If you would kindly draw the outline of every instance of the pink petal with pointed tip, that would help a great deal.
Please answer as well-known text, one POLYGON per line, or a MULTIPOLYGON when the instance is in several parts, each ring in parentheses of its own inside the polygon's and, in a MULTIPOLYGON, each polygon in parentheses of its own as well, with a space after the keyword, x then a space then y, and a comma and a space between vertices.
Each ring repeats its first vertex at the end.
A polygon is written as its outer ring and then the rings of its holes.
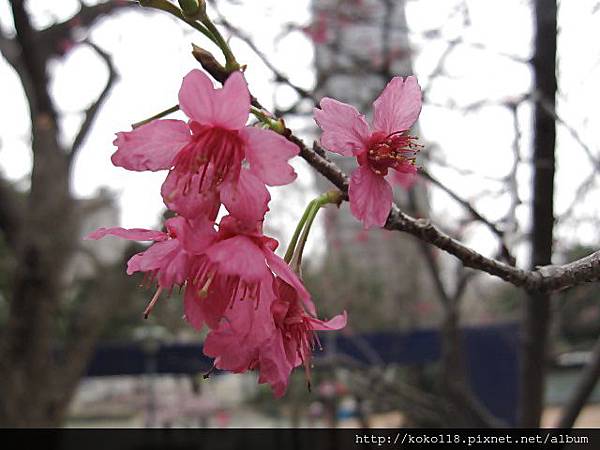
POLYGON ((328 321, 323 321, 318 319, 312 318, 308 319, 310 323, 313 330, 320 331, 335 330, 339 330, 345 327, 347 323, 347 314, 345 310, 343 313, 334 317, 328 321))
POLYGON ((216 126, 232 130, 242 129, 247 121, 250 107, 250 97, 247 85, 242 73, 238 71, 231 74, 225 83, 222 89, 215 89, 208 76, 198 69, 194 69, 185 76, 179 94, 179 103, 182 111, 193 120, 203 124, 216 126))
POLYGON ((265 184, 247 169, 241 169, 239 179, 225 182, 221 185, 220 196, 222 202, 231 215, 243 222, 252 223, 252 224, 263 220, 266 213, 269 209, 268 204, 271 198, 265 184))
POLYGON ((366 166, 359 166, 352 174, 349 187, 349 197, 351 210, 354 216, 362 222, 365 229, 375 226, 382 228, 385 224, 391 208, 393 196, 391 187, 387 181, 381 176, 374 173, 371 169, 366 166))
POLYGON ((179 250, 179 242, 174 239, 158 242, 149 247, 146 251, 134 255, 128 262, 127 273, 130 275, 139 271, 143 272, 155 270, 161 268, 169 259, 174 257, 174 254, 179 250))
POLYGON ((395 77, 391 80, 378 98, 373 104, 373 126, 375 130, 384 132, 390 134, 395 132, 408 130, 416 121, 421 110, 422 102, 422 98, 421 90, 416 78, 412 75, 404 79, 401 77, 395 77))
POLYGON ((119 132, 113 143, 118 148, 111 158, 112 163, 116 166, 135 171, 152 171, 165 170, 170 168, 177 153, 191 141, 190 129, 185 122, 178 120, 164 119, 166 120, 156 120, 128 132, 119 132))
POLYGON ((250 170, 267 185, 274 186, 286 185, 294 181, 297 175, 288 161, 299 153, 299 148, 280 135, 272 131, 251 127, 246 127, 240 133, 246 144, 246 158, 249 163, 250 170))
POLYGON ((314 117, 316 122, 323 131, 320 141, 323 147, 330 151, 346 156, 350 156, 358 154, 366 147, 370 134, 370 129, 364 117, 352 106, 327 97, 321 100, 320 105, 321 109, 314 108, 314 117))
POLYGON ((116 227, 106 228, 102 227, 87 235, 84 239, 91 240, 98 240, 108 235, 115 236, 130 240, 143 241, 162 241, 167 239, 168 237, 166 233, 159 231, 138 228, 130 229, 125 229, 121 227, 116 227))
POLYGON ((284 260, 272 252, 265 249, 264 254, 271 270, 288 284, 295 289, 299 299, 302 301, 307 310, 311 315, 316 316, 316 308, 311 298, 310 294, 298 277, 284 260))

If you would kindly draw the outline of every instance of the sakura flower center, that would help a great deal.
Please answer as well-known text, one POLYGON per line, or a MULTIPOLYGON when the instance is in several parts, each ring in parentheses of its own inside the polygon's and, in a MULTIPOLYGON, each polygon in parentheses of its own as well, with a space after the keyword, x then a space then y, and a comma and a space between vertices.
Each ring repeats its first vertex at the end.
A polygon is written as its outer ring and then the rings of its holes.
POLYGON ((358 156, 360 165, 368 165, 372 171, 379 175, 385 176, 390 168, 395 170, 406 171, 406 166, 415 166, 416 154, 422 146, 416 143, 417 137, 408 135, 408 131, 399 131, 387 135, 382 132, 377 132, 373 134, 369 142, 367 151, 358 156))
POLYGON ((237 130, 229 130, 192 121, 190 125, 192 132, 192 141, 180 151, 174 162, 174 170, 187 179, 187 188, 191 182, 193 176, 199 174, 200 178, 198 190, 201 191, 205 188, 212 189, 228 178, 236 179, 239 175, 241 165, 245 155, 243 142, 237 130))

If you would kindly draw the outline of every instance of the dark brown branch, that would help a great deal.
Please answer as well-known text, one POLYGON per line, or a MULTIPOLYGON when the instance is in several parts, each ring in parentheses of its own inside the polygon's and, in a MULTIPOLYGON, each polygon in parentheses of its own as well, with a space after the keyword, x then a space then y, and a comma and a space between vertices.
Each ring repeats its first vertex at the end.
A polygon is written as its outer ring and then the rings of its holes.
MULTIPOLYGON (((537 102, 534 107, 534 116, 532 205, 531 252, 530 260, 533 269, 551 264, 553 249, 554 208, 554 188, 556 125, 554 117, 537 102)), ((546 293, 536 290, 529 293, 524 303, 524 316, 521 349, 519 409, 519 425, 523 427, 539 427, 543 411, 547 354, 551 319, 550 296, 546 293)), ((534 4, 535 28, 534 56, 532 61, 536 93, 546 100, 554 109, 557 86, 556 70, 557 18, 557 0, 536 0, 534 4)))
POLYGON ((219 17, 219 21, 227 30, 245 43, 254 52, 270 71, 274 74, 276 82, 283 83, 290 87, 302 98, 309 99, 316 103, 316 99, 312 93, 298 86, 291 81, 288 76, 287 76, 272 64, 267 56, 259 49, 250 37, 241 30, 232 24, 217 10, 219 17))
POLYGON ((44 55, 40 54, 39 50, 36 45, 36 33, 33 29, 27 12, 23 0, 11 0, 11 4, 13 15, 13 20, 17 34, 16 39, 21 48, 20 57, 27 72, 32 88, 32 98, 28 98, 32 107, 31 114, 34 120, 34 124, 41 120, 46 124, 49 120, 51 124, 56 124, 56 112, 48 90, 48 79, 47 75, 44 55))
MULTIPOLYGON (((547 266, 529 270, 524 270, 483 255, 454 239, 434 226, 429 219, 416 219, 404 213, 394 204, 384 228, 406 232, 447 252, 459 259, 464 266, 479 270, 498 277, 518 287, 522 287, 531 291, 554 291, 564 289, 585 282, 600 281, 600 251, 587 257, 563 266, 547 266)), ((291 130, 286 130, 286 138, 296 144, 300 150, 300 156, 343 192, 347 195, 348 183, 348 177, 339 167, 318 152, 307 147, 302 140, 292 134, 291 130)), ((315 149, 320 147, 315 143, 315 149)))
POLYGON ((24 211, 24 202, 25 196, 20 193, 11 186, 9 182, 0 177, 0 231, 4 233, 8 245, 15 250, 18 246, 18 239, 19 231, 22 225, 24 211))
POLYGON ((470 215, 476 220, 484 224, 493 234, 497 236, 500 244, 502 258, 513 267, 516 263, 516 259, 511 254, 504 241, 504 232, 497 227, 497 226, 482 215, 467 201, 463 199, 450 189, 434 177, 425 169, 421 168, 419 172, 420 175, 441 189, 464 208, 465 208, 470 215))
POLYGON ((111 56, 95 44, 86 40, 86 44, 90 46, 100 57, 105 63, 109 73, 105 86, 97 98, 85 112, 84 120, 73 142, 69 156, 70 164, 73 161, 78 151, 88 135, 96 117, 101 107, 104 102, 118 77, 118 75, 114 66, 111 56))
POLYGON ((80 9, 74 16, 63 22, 57 23, 37 32, 36 39, 36 44, 43 52, 46 58, 54 56, 60 55, 64 52, 63 47, 66 42, 74 40, 73 33, 76 29, 82 29, 89 30, 97 21, 118 11, 126 8, 139 6, 136 2, 124 0, 111 0, 89 6, 82 3, 80 9))

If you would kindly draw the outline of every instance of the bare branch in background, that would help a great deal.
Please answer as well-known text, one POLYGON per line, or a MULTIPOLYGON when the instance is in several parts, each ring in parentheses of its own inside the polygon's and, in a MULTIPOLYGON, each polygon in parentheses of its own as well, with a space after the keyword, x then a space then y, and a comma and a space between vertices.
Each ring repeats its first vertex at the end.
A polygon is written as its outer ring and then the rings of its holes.
POLYGON ((220 12, 214 4, 219 19, 217 22, 224 26, 228 31, 246 44, 259 58, 263 63, 275 76, 275 82, 282 83, 290 87, 302 98, 310 99, 316 103, 316 99, 312 93, 297 85, 290 81, 289 77, 282 72, 272 64, 268 57, 259 49, 250 36, 229 22, 220 12))
POLYGON ((73 142, 69 155, 69 161, 72 163, 76 155, 89 133, 99 111, 118 77, 116 70, 112 61, 112 57, 98 46, 90 41, 86 41, 86 44, 90 46, 104 62, 108 70, 108 77, 105 86, 97 98, 85 112, 84 120, 73 142))
POLYGON ((504 231, 500 230, 497 226, 479 213, 468 201, 463 199, 450 189, 434 177, 425 169, 421 168, 418 173, 424 178, 442 190, 463 207, 472 217, 474 219, 484 224, 492 233, 498 237, 501 250, 501 256, 506 262, 512 266, 516 265, 516 259, 511 254, 504 241, 504 231))
POLYGON ((36 44, 35 31, 32 27, 23 0, 11 0, 11 4, 13 15, 13 19, 17 35, 15 39, 18 43, 20 47, 20 58, 24 67, 27 71, 28 79, 31 84, 32 91, 29 99, 31 112, 34 125, 49 126, 56 126, 56 112, 53 102, 47 89, 48 80, 45 63, 46 59, 44 54, 42 54, 36 44))
POLYGON ((56 23, 36 33, 35 43, 48 58, 54 56, 60 56, 64 53, 65 49, 69 47, 75 39, 74 34, 75 30, 86 30, 93 26, 101 19, 110 15, 114 15, 117 11, 139 6, 137 2, 126 0, 111 0, 92 5, 87 5, 80 1, 80 9, 74 16, 63 22, 56 23))

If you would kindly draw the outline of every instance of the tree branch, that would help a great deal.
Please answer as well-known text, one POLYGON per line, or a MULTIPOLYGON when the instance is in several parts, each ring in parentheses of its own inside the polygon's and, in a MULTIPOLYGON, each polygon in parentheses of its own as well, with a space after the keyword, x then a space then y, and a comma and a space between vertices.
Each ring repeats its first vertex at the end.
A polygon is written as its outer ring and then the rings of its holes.
POLYGON ((501 230, 493 223, 483 216, 467 201, 458 196, 455 192, 450 189, 434 177, 424 168, 420 168, 419 173, 422 177, 428 180, 447 194, 454 200, 466 209, 471 216, 476 220, 484 224, 493 234, 497 236, 500 244, 501 254, 505 261, 512 266, 516 265, 516 260, 511 254, 504 241, 504 232, 501 230))
POLYGON ((124 0, 110 0, 90 6, 81 3, 80 10, 73 16, 66 21, 54 24, 36 33, 36 45, 43 50, 46 58, 53 56, 61 56, 64 52, 62 48, 64 43, 73 39, 73 33, 77 28, 88 30, 100 19, 122 9, 139 6, 137 2, 124 0))
POLYGON ((4 178, 0 178, 0 229, 5 235, 7 244, 12 248, 17 249, 18 235, 22 225, 24 209, 24 203, 21 198, 21 194, 12 187, 4 178))
POLYGON ((109 93, 118 77, 117 73, 110 55, 90 41, 86 41, 86 44, 90 46, 102 59, 106 65, 109 73, 108 78, 104 87, 100 94, 85 112, 85 118, 74 140, 68 157, 70 165, 72 163, 78 151, 88 135, 96 117, 103 103, 106 99, 109 93))
MULTIPOLYGON (((498 277, 518 287, 522 287, 530 291, 555 291, 571 287, 584 282, 600 281, 600 250, 587 257, 562 266, 545 266, 530 270, 524 270, 483 255, 454 239, 433 225, 429 219, 416 219, 402 212, 394 203, 385 228, 406 232, 447 252, 459 259, 464 266, 479 270, 498 277)), ((301 139, 296 136, 288 129, 285 134, 288 139, 300 148, 300 156, 344 193, 347 201, 348 177, 337 165, 321 154, 320 146, 315 143, 314 150, 307 147, 301 139)))
POLYGON ((51 124, 56 124, 56 112, 48 90, 48 79, 46 71, 45 59, 40 53, 36 45, 36 33, 30 22, 29 16, 25 8, 23 0, 11 0, 11 4, 15 28, 17 33, 16 40, 19 44, 21 48, 20 57, 26 70, 31 83, 33 97, 29 99, 32 107, 31 114, 35 124, 40 118, 46 123, 50 120, 51 124))

